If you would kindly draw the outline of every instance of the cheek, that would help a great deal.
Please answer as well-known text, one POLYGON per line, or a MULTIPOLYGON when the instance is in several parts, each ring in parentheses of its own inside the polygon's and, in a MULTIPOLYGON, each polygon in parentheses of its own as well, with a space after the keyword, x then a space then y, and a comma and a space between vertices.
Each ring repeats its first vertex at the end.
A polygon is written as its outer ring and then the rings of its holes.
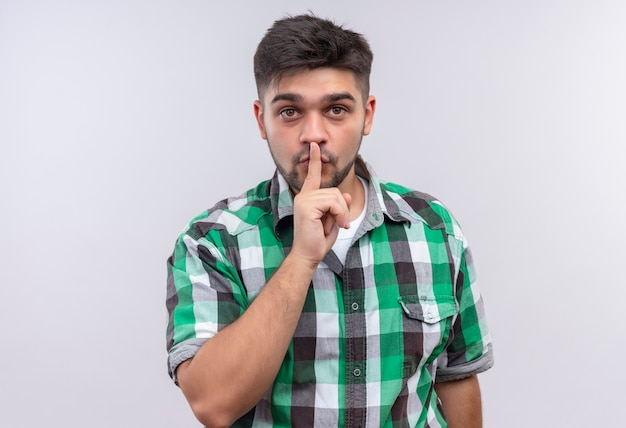
POLYGON ((354 150, 353 146, 358 144, 361 140, 363 136, 363 128, 362 124, 358 123, 348 127, 343 128, 338 132, 337 136, 344 144, 345 150, 354 150))
POLYGON ((284 141, 288 140, 290 134, 289 129, 284 127, 278 126, 270 122, 268 122, 265 127, 267 136, 268 139, 273 140, 280 141, 284 141))
POLYGON ((271 152, 272 156, 276 162, 281 164, 285 167, 287 166, 285 164, 291 160, 293 153, 291 153, 290 146, 282 136, 276 133, 270 133, 268 130, 267 141, 268 145, 271 152))

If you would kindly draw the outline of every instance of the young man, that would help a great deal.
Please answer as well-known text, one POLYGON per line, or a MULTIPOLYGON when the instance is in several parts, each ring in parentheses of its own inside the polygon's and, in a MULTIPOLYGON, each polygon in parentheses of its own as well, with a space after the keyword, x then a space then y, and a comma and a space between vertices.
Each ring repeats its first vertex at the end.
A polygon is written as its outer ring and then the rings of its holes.
POLYGON ((254 63, 259 100, 253 106, 262 138, 266 140, 277 168, 276 175, 239 197, 225 200, 193 220, 180 237, 168 264, 168 345, 170 374, 181 388, 198 419, 207 426, 290 426, 313 427, 352 426, 481 427, 481 402, 476 374, 492 366, 491 342, 467 244, 458 224, 441 204, 430 196, 379 180, 358 155, 362 137, 370 132, 377 102, 368 92, 372 53, 363 36, 308 14, 277 21, 259 44, 254 63))

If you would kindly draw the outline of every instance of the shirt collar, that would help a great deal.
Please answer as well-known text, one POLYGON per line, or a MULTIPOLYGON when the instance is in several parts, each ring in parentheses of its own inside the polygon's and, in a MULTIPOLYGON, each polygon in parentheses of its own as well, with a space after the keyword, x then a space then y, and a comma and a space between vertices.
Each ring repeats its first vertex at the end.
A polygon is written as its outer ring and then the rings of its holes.
MULTIPOLYGON (((429 228, 436 229, 444 228, 444 219, 432 209, 431 204, 435 199, 424 193, 409 190, 380 180, 369 163, 357 163, 356 174, 369 181, 369 196, 366 207, 366 216, 363 222, 368 230, 381 225, 385 219, 396 222, 426 223, 429 228)), ((280 172, 276 170, 269 184, 269 192, 274 219, 274 231, 279 236, 282 228, 293 225, 293 196, 287 182, 280 172)))

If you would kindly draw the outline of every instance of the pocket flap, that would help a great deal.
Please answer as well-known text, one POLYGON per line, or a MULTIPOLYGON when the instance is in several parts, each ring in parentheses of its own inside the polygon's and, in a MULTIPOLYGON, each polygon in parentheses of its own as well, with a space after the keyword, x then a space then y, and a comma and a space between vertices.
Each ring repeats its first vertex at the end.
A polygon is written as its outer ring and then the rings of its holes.
POLYGON ((435 299, 430 299, 413 295, 399 297, 398 301, 406 315, 410 318, 431 324, 439 323, 443 319, 452 316, 456 313, 456 309, 454 300, 452 296, 436 296, 435 299))

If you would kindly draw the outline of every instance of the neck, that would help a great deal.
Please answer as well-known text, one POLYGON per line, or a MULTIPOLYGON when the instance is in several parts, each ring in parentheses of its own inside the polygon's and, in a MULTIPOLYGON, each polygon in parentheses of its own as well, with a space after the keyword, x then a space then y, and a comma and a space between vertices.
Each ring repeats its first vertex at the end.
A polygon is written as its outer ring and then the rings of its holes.
POLYGON ((358 217, 362 212, 365 206, 365 190, 361 181, 356 174, 353 174, 339 186, 340 192, 350 194, 352 199, 350 206, 350 221, 352 221, 358 217))

